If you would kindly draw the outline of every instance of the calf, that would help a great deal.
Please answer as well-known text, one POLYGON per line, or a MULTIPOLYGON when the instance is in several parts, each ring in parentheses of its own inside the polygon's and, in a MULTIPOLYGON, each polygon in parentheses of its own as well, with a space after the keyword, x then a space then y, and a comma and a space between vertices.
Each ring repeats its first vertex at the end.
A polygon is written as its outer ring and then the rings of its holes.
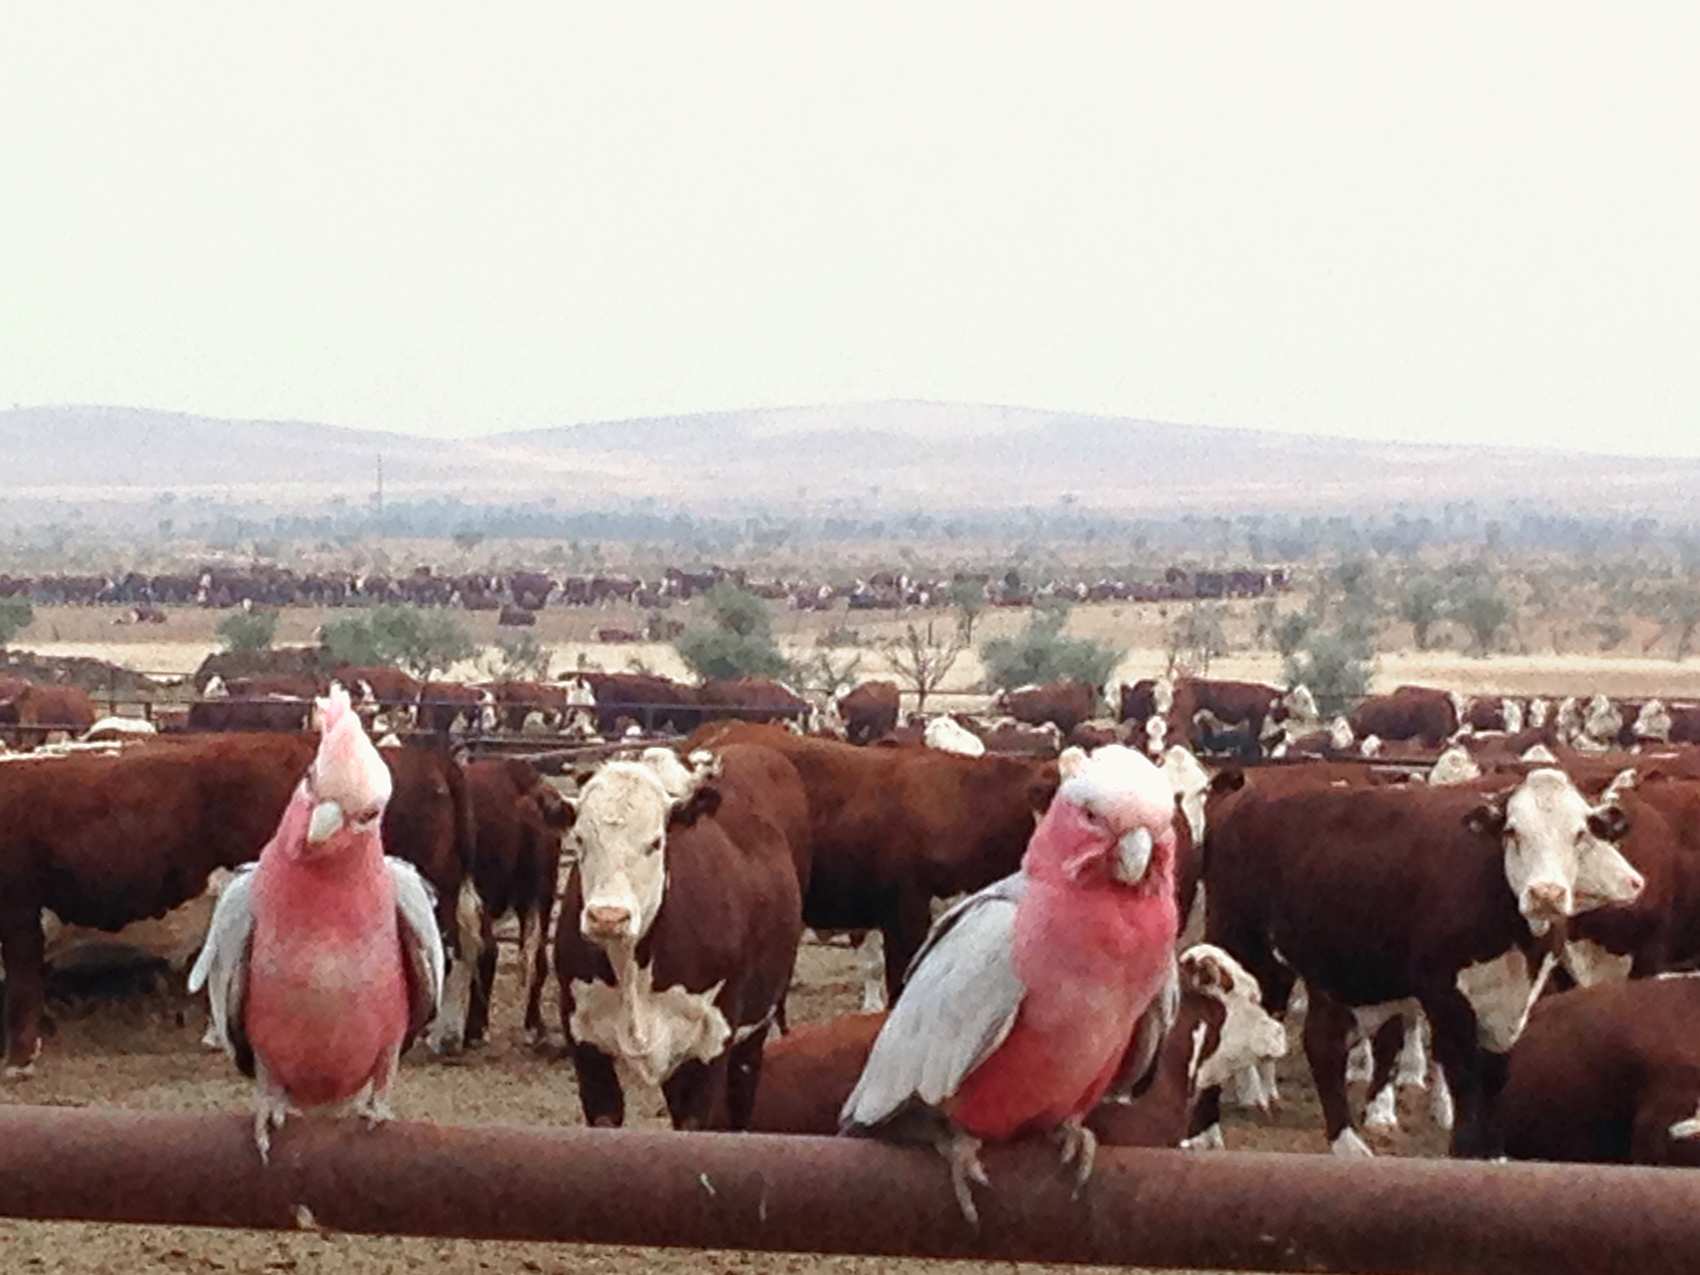
POLYGON ((1408 685, 1398 687, 1391 693, 1367 698, 1347 719, 1354 736, 1361 740, 1372 735, 1384 742, 1416 740, 1430 750, 1438 749, 1458 732, 1460 723, 1457 703, 1450 693, 1438 689, 1408 685))
POLYGON ((540 1001, 549 969, 548 932, 557 891, 562 833, 573 820, 564 800, 530 762, 515 758, 477 760, 464 766, 476 827, 473 877, 481 903, 481 924, 476 979, 465 984, 465 1044, 478 1044, 486 1035, 498 954, 493 924, 505 915, 516 915, 520 929, 521 969, 530 971, 524 1021, 525 1030, 534 1045, 546 1037, 540 1001))
POLYGON ((1052 725, 1065 737, 1074 731, 1077 726, 1092 716, 1097 694, 1092 687, 1074 681, 1060 681, 1040 686, 1029 685, 1005 691, 995 701, 995 710, 1029 726, 1052 725))
POLYGON ((1537 769, 1509 792, 1387 787, 1313 790, 1266 798, 1249 788, 1221 812, 1206 835, 1207 936, 1239 958, 1264 986, 1303 976, 1310 994, 1304 1041, 1324 1109, 1328 1137, 1337 1154, 1368 1154, 1351 1124, 1344 1087, 1347 1043, 1355 1010, 1414 998, 1431 1022, 1435 1049, 1457 1105, 1452 1149, 1463 1156, 1495 1153, 1485 1111, 1503 1077, 1503 1060, 1556 957, 1539 949, 1556 944, 1569 917, 1609 902, 1634 900, 1644 881, 1612 843, 1627 831, 1627 817, 1616 804, 1590 807, 1562 771, 1537 769))
POLYGON ((585 1118, 592 1125, 620 1125, 624 1117, 623 1082, 660 1085, 676 1128, 746 1127, 755 1095, 763 1042, 788 988, 802 926, 800 881, 808 861, 809 809, 804 787, 784 755, 760 746, 726 745, 689 772, 668 750, 651 749, 639 761, 608 761, 584 784, 575 803, 572 837, 579 854, 565 892, 556 944, 563 1026, 571 1046, 585 1118))
POLYGON ((1506 1155, 1517 1159, 1700 1166, 1700 976, 1680 975, 1576 989, 1547 998, 1535 1006, 1527 1026, 1509 1053, 1506 1081, 1498 1105, 1498 1127, 1506 1155))

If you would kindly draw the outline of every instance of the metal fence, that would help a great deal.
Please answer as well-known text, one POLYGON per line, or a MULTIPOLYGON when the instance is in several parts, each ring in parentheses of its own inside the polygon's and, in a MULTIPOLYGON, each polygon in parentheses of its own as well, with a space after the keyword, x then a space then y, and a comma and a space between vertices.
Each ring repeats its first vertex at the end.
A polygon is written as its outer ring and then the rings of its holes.
POLYGON ((368 1131, 358 1121, 292 1120, 274 1141, 270 1166, 258 1162, 248 1117, 19 1106, 0 1108, 0 1215, 16 1218, 287 1229, 305 1225, 359 1233, 814 1253, 1092 1263, 1227 1270, 1488 1275, 1596 1275, 1610 1271, 1692 1275, 1700 1250, 1700 1175, 1681 1170, 1409 1160, 1341 1161, 1332 1157, 1105 1148, 1079 1199, 1049 1144, 987 1149, 992 1188, 979 1192, 981 1223, 976 1231, 959 1215, 942 1160, 930 1150, 843 1139, 403 1122, 368 1131))

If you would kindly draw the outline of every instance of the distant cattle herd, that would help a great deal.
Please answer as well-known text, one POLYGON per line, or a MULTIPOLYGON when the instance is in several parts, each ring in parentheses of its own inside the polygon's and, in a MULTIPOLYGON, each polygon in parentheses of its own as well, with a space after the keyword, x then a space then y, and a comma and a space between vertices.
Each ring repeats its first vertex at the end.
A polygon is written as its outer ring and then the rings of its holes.
POLYGON ((1687 1013, 1700 960, 1700 705, 1658 699, 1462 697, 1437 688, 1404 686, 1324 722, 1305 688, 1155 676, 1111 689, 1062 684, 1007 691, 988 713, 906 718, 895 683, 868 682, 825 704, 756 679, 688 685, 649 675, 585 673, 541 682, 422 683, 392 669, 320 665, 321 656, 276 652, 211 657, 194 678, 200 696, 158 736, 97 716, 87 692, 15 679, 0 685, 0 726, 21 733, 0 774, 0 953, 6 964, 6 1063, 23 1070, 36 1061, 44 984, 70 933, 205 916, 203 892, 260 849, 312 751, 312 700, 332 680, 349 687, 385 748, 397 784, 382 830, 388 851, 414 862, 434 888, 452 976, 430 1045, 445 1054, 479 1042, 490 1019, 497 923, 508 916, 521 934, 528 1032, 546 1038, 549 973, 587 1121, 620 1124, 632 1077, 660 1085, 677 1125, 828 1133, 938 904, 1011 873, 1057 788, 1061 750, 1123 742, 1158 758, 1174 790, 1179 912, 1204 939, 1182 955, 1183 1012, 1148 1093, 1093 1118, 1103 1141, 1221 1146, 1223 1102, 1277 1103, 1274 1062, 1287 1048, 1281 1017, 1305 990, 1304 1047, 1323 1103, 1325 1143, 1338 1155, 1368 1154, 1364 1136, 1394 1121, 1396 1084, 1426 1086, 1457 1155, 1700 1162, 1700 1030, 1687 1013), (784 1034, 785 996, 802 929, 882 938, 884 964, 868 989, 869 1014, 784 1034), (1362 1118, 1347 1103, 1348 1059, 1366 1050, 1371 1100, 1362 1118), (533 755, 468 760, 461 750, 488 738, 533 745, 533 755))
POLYGON ((920 578, 903 571, 879 570, 861 578, 832 581, 751 577, 744 569, 668 567, 656 576, 605 574, 557 576, 533 570, 444 573, 426 565, 398 575, 333 570, 301 572, 277 565, 212 566, 162 574, 0 576, 0 598, 26 598, 40 605, 111 605, 131 608, 135 621, 163 622, 162 606, 247 607, 341 607, 391 603, 497 612, 503 624, 528 624, 526 617, 549 606, 592 607, 622 604, 651 609, 689 600, 725 581, 795 610, 827 610, 842 602, 854 611, 951 606, 966 584, 992 605, 1020 607, 1052 595, 1076 601, 1150 601, 1260 597, 1289 587, 1285 568, 1190 569, 1174 565, 1142 580, 1056 578, 1026 582, 1016 573, 960 573, 948 578, 920 578))

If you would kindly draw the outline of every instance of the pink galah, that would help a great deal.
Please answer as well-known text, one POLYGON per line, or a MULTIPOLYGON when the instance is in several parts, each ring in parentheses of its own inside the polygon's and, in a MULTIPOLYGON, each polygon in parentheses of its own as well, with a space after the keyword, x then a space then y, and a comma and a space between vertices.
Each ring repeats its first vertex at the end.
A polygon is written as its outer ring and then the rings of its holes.
POLYGON ((245 867, 220 895, 205 945, 190 976, 190 991, 208 987, 214 1030, 241 1071, 255 1080, 255 1141, 265 1161, 271 1136, 289 1110, 347 1105, 374 1124, 390 1117, 388 1091, 401 1054, 435 1014, 443 982, 444 956, 429 888, 411 864, 384 856, 379 827, 392 790, 391 776, 340 685, 332 685, 328 698, 316 701, 321 738, 317 753, 256 864, 245 867))
POLYGON ((987 1183, 977 1156, 979 1142, 1042 1132, 1060 1137, 1065 1162, 1076 1161, 1080 1183, 1090 1174, 1095 1144, 1084 1118, 1116 1084, 1135 1084, 1147 1074, 1178 1003, 1175 958, 1175 802, 1169 781, 1143 754, 1110 744, 1090 754, 1064 753, 1059 793, 1033 834, 1019 872, 965 899, 940 918, 910 968, 907 982, 840 1117, 845 1132, 934 1141, 949 1160, 958 1201, 970 1222, 978 1220, 968 1182, 987 1183))

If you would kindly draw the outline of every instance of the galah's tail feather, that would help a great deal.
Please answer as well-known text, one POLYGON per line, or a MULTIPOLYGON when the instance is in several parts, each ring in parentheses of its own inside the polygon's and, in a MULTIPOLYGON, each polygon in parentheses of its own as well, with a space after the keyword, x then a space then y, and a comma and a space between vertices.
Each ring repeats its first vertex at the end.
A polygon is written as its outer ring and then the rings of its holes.
POLYGON ((386 856, 386 863, 394 882, 400 935, 409 994, 409 1027, 402 1045, 404 1051, 437 1013, 445 977, 445 955, 435 912, 434 892, 413 864, 393 856, 386 856))
POLYGON ((966 1076, 1003 1043, 1014 1024, 1026 989, 1013 967, 1015 917, 1024 879, 1011 876, 973 895, 939 917, 911 968, 909 979, 876 1040, 864 1070, 841 1113, 841 1126, 849 1132, 878 1126, 918 1104, 935 1109, 955 1094, 966 1076))
POLYGON ((243 1075, 254 1076, 254 1055, 246 1034, 244 1011, 254 919, 252 907, 252 884, 256 862, 240 865, 217 897, 205 943, 189 975, 188 989, 192 994, 207 987, 213 1031, 243 1075))

